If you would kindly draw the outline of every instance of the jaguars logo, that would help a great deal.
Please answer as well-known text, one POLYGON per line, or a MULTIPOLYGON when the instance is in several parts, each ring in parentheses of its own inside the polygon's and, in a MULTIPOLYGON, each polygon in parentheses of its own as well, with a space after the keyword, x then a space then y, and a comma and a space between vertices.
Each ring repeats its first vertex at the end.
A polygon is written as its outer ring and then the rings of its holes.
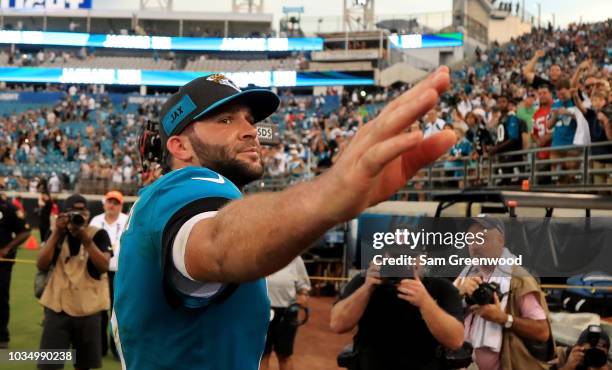
POLYGON ((238 91, 241 91, 235 83, 222 74, 214 74, 207 77, 206 80, 225 85, 233 88, 238 91))

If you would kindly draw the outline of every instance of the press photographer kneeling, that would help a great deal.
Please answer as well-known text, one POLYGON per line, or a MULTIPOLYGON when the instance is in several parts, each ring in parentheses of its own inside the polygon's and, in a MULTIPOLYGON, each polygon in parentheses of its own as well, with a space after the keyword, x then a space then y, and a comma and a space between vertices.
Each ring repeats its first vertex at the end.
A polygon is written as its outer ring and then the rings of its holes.
MULTIPOLYGON (((520 266, 466 266, 454 283, 465 298, 465 305, 468 312, 465 321, 465 340, 473 345, 474 351, 474 360, 480 370, 500 370, 549 369, 548 363, 554 356, 554 343, 552 339, 545 298, 535 278, 520 266)), ((509 258, 514 257, 505 246, 505 229, 503 223, 498 219, 487 217, 476 217, 469 230, 474 233, 487 230, 484 245, 469 245, 470 256, 494 258, 498 257, 509 258)))
MULTIPOLYGON (((421 268, 403 267, 403 278, 381 278, 380 267, 372 264, 365 274, 359 274, 352 279, 344 289, 339 300, 334 306, 331 313, 331 329, 337 333, 346 333, 358 325, 349 366, 350 370, 393 369, 429 370, 446 369, 444 349, 460 349, 463 343, 464 329, 462 324, 463 310, 458 292, 448 280, 432 277, 423 277, 421 268)), ((399 276, 395 274, 382 273, 383 276, 399 276)))

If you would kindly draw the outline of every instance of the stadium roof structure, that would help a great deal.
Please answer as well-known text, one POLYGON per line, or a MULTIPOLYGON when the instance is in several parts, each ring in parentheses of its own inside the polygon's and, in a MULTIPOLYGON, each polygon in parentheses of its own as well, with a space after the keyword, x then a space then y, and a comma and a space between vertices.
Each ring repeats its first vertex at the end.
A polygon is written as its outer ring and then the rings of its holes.
POLYGON ((439 217, 443 210, 458 203, 467 203, 466 213, 466 217, 471 217, 471 205, 474 203, 489 203, 498 204, 497 208, 491 207, 487 208, 483 207, 483 211, 487 210, 488 213, 508 213, 512 216, 516 207, 523 207, 542 208, 546 209, 546 217, 551 217, 552 213, 555 208, 575 209, 582 209, 586 210, 586 217, 590 216, 590 210, 612 210, 612 197, 592 194, 587 194, 544 192, 510 191, 483 190, 477 189, 467 189, 462 191, 439 194, 433 196, 433 200, 439 202, 436 212, 435 217, 439 217))
POLYGON ((51 17, 74 18, 118 18, 131 19, 134 17, 144 20, 177 20, 218 21, 243 22, 272 23, 273 19, 273 14, 269 13, 244 13, 222 12, 193 12, 177 11, 169 12, 157 10, 117 10, 87 9, 56 9, 52 10, 38 9, 6 9, 0 9, 0 16, 27 17, 51 17))

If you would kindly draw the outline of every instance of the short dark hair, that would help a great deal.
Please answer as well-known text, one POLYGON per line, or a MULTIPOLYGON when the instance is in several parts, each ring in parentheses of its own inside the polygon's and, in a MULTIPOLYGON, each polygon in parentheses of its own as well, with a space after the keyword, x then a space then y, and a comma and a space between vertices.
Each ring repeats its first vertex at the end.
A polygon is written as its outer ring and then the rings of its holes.
POLYGON ((548 82, 542 82, 544 83, 540 83, 537 87, 537 89, 545 89, 549 91, 550 92, 552 92, 553 88, 553 86, 548 82))
MULTIPOLYGON (((162 146, 162 157, 160 166, 162 170, 162 174, 166 174, 172 171, 173 163, 173 158, 171 154, 168 150, 166 146, 167 140, 162 146)), ((191 139, 193 139, 195 131, 194 128, 194 124, 191 124, 186 127, 179 133, 174 135, 185 134, 191 139)))
POLYGON ((565 78, 561 79, 560 79, 557 84, 557 89, 569 89, 571 88, 571 84, 569 79, 565 78))

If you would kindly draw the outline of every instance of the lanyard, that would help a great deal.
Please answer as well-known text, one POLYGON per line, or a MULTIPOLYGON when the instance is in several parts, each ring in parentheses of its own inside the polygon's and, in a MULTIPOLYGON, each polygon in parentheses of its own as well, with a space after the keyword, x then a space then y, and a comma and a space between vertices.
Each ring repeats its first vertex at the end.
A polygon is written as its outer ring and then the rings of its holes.
MULTIPOLYGON (((114 235, 112 245, 115 246, 118 244, 118 240, 119 234, 121 230, 121 224, 120 226, 118 219, 115 223, 116 227, 116 232, 114 235)), ((112 230, 107 230, 105 221, 102 221, 102 229, 109 231, 111 231, 112 230)), ((109 224, 108 226, 110 227, 111 225, 109 224)))

